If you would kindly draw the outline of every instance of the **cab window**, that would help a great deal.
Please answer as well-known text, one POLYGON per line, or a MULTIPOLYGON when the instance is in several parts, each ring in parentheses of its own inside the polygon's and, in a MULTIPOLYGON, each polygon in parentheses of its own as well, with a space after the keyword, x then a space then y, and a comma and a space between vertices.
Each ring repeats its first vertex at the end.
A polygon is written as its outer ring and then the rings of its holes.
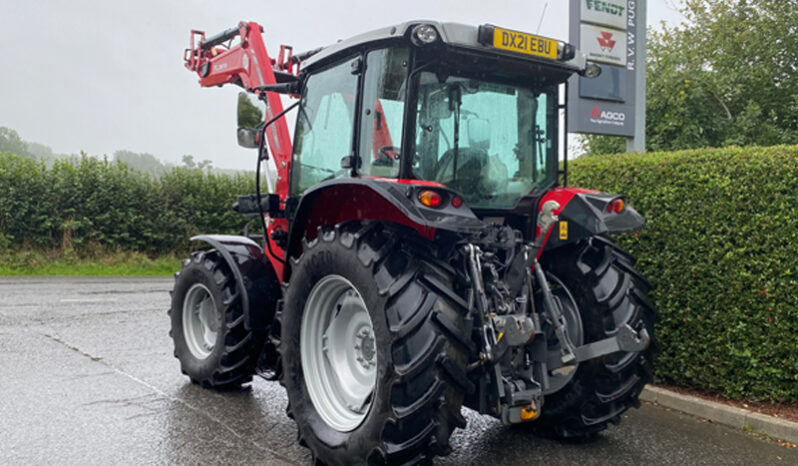
POLYGON ((299 105, 297 120, 292 171, 291 195, 300 195, 309 188, 323 181, 349 176, 350 170, 341 168, 341 159, 352 154, 353 126, 357 85, 357 76, 351 73, 351 59, 309 77, 305 84, 305 89, 299 105))
POLYGON ((401 155, 402 129, 404 113, 404 105, 409 55, 409 48, 390 48, 371 51, 367 54, 363 97, 359 151, 359 174, 383 177, 398 177, 401 155))

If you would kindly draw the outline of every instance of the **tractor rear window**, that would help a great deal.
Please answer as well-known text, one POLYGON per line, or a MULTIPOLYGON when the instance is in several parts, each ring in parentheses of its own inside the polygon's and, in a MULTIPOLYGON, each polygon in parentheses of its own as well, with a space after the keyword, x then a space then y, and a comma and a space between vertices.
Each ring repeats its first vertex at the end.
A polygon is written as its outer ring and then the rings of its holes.
POLYGON ((458 76, 444 76, 431 72, 421 72, 419 79, 416 130, 416 155, 412 170, 417 178, 439 182, 462 193, 472 207, 505 209, 514 206, 518 199, 536 188, 544 187, 554 181, 557 167, 556 140, 556 88, 536 89, 458 76))
POLYGON ((351 60, 310 76, 306 83, 297 118, 291 188, 292 195, 300 195, 307 189, 323 181, 348 176, 351 170, 341 168, 341 158, 352 154, 353 125, 357 84, 357 76, 351 74, 351 60))

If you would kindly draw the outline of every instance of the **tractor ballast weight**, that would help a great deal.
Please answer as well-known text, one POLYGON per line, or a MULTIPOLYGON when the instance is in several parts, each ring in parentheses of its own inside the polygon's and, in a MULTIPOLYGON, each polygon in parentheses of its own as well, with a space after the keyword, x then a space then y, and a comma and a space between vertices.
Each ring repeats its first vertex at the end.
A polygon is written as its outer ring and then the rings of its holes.
POLYGON ((198 75, 202 86, 236 84, 244 89, 238 100, 238 141, 246 147, 257 147, 257 193, 240 197, 233 210, 256 216, 263 226, 262 245, 245 236, 203 235, 191 239, 207 242, 212 249, 194 252, 177 275, 170 312, 175 353, 189 379, 206 387, 229 387, 248 382, 254 374, 283 383, 290 399, 287 414, 297 422, 300 443, 309 448, 316 462, 332 464, 413 463, 449 452, 449 435, 466 422, 459 411, 463 405, 511 424, 531 423, 536 431, 561 437, 588 437, 621 419, 651 377, 656 312, 647 297, 648 283, 634 268, 634 257, 616 246, 609 235, 641 229, 645 221, 621 196, 565 186, 567 161, 559 169, 560 114, 565 108, 559 89, 574 72, 591 78, 601 71, 567 43, 494 26, 414 21, 366 33, 330 46, 295 55, 291 47, 281 46, 277 59, 268 56, 258 23, 244 23, 211 37, 194 30, 184 58, 186 67, 198 75), (276 180, 266 168, 266 194, 260 193, 262 163, 274 163, 276 180), (298 107, 293 141, 283 115, 298 107), (281 95, 300 100, 284 109, 281 95))

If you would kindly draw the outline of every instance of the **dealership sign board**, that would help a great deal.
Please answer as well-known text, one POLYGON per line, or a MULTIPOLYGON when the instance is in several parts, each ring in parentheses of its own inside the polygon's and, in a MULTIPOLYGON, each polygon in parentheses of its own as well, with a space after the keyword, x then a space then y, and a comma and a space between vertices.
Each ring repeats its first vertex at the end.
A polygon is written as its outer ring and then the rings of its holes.
POLYGON ((594 79, 574 76, 569 80, 568 127, 569 132, 635 137, 637 80, 637 38, 645 32, 645 19, 636 13, 644 0, 570 0, 571 17, 569 43, 578 44, 580 52, 584 53, 588 61, 599 63, 602 68, 602 76, 594 79))

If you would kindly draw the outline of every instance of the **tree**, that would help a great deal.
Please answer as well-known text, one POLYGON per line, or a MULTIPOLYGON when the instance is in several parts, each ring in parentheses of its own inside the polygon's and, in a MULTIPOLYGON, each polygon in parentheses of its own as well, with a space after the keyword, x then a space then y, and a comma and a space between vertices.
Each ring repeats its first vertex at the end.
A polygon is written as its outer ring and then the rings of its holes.
MULTIPOLYGON (((650 30, 647 69, 647 125, 646 134, 648 150, 670 150, 703 147, 766 145, 798 143, 798 4, 796 0, 685 0, 682 12, 688 21, 676 27, 663 27, 661 31, 650 30)), ((597 153, 619 148, 618 138, 591 136, 585 138, 585 148, 588 153, 597 153)))
POLYGON ((196 168, 197 166, 193 156, 191 155, 183 155, 182 158, 182 162, 184 167, 189 168, 196 168))
POLYGON ((32 142, 25 142, 27 151, 31 156, 40 160, 47 161, 52 161, 60 155, 54 153, 52 149, 48 146, 40 143, 32 142))
POLYGON ((151 154, 147 153, 136 153, 125 150, 120 150, 115 152, 114 153, 114 160, 124 163, 130 167, 143 172, 156 176, 162 175, 166 170, 166 168, 161 161, 151 154))
POLYGON ((4 127, 0 127, 0 153, 10 153, 22 156, 30 156, 26 144, 15 130, 4 127))

